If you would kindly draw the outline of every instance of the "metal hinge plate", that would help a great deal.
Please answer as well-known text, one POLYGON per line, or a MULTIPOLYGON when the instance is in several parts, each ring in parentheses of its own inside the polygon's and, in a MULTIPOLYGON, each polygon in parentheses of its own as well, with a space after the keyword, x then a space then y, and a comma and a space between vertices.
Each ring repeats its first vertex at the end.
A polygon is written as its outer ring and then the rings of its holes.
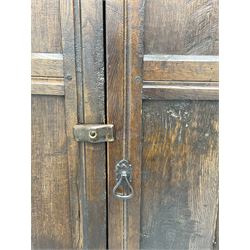
POLYGON ((103 142, 110 142, 114 141, 114 137, 113 124, 84 124, 82 125, 75 125, 73 129, 74 136, 76 140, 76 141, 81 142, 100 143, 103 142))

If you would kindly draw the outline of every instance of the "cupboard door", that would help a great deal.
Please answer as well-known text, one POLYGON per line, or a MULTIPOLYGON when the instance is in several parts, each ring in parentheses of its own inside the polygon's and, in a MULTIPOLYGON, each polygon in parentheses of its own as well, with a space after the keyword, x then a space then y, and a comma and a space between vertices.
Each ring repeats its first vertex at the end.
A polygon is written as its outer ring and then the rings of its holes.
POLYGON ((156 0, 114 0, 96 1, 76 0, 40 1, 32 0, 32 245, 34 249, 185 249, 208 249, 217 248, 218 202, 218 0, 156 0), (111 143, 92 144, 85 142, 77 143, 73 135, 73 127, 77 124, 106 124, 114 124, 115 141, 111 143), (119 166, 125 159, 130 165, 129 170, 119 172, 119 166))
POLYGON ((140 245, 142 249, 216 249, 218 210, 218 72, 218 0, 195 0, 189 1, 161 0, 159 1, 146 1, 145 5, 144 40, 145 49, 144 60, 144 72, 142 122, 143 138, 141 204, 141 230, 140 245))
POLYGON ((49 0, 37 1, 32 1, 32 248, 37 249, 45 248, 50 249, 62 248, 61 249, 75 248, 78 246, 79 232, 79 221, 78 214, 79 210, 76 178, 78 165, 78 146, 72 134, 72 128, 77 122, 77 110, 74 57, 74 33, 70 32, 73 30, 73 5, 66 1, 53 1, 49 0))
POLYGON ((202 1, 198 0, 186 1, 167 0, 153 1, 128 0, 123 2, 114 0, 106 0, 106 36, 107 68, 107 118, 109 123, 113 123, 116 129, 116 141, 108 146, 108 188, 109 248, 114 249, 217 249, 218 215, 218 24, 218 0, 202 1), (118 199, 112 192, 117 182, 121 186, 120 194, 127 195, 129 188, 125 181, 121 185, 114 170, 121 159, 127 160, 132 166, 130 183, 134 189, 134 196, 130 199, 118 199), (142 35, 144 29, 144 39, 142 35))
POLYGON ((101 124, 105 123, 104 80, 103 1, 59 0, 32 0, 32 248, 37 249, 107 249, 106 202, 106 148, 105 143, 95 144, 76 142, 73 133, 73 127, 78 124, 87 123, 94 123, 101 124))

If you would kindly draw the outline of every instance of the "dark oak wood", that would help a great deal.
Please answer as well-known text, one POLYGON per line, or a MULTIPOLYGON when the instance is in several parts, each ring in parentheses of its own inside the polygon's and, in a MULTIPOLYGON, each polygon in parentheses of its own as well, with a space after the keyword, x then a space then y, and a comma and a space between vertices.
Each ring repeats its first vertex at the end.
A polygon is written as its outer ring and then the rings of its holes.
MULTIPOLYGON (((39 242, 39 248, 90 249, 105 249, 107 245, 106 198, 106 148, 105 143, 98 145, 85 144, 78 145, 73 136, 73 126, 78 123, 105 123, 104 84, 104 75, 103 6, 103 1, 75 1, 63 0, 54 2, 46 0, 39 2, 34 0, 32 4, 33 19, 32 34, 32 60, 32 94, 39 97, 48 96, 55 99, 60 95, 64 96, 64 109, 60 111, 64 118, 66 141, 67 169, 68 187, 69 191, 67 199, 62 206, 69 207, 71 237, 70 242, 67 246, 63 243, 53 244, 59 240, 59 236, 53 234, 50 241, 41 234, 37 233, 40 229, 33 232, 33 238, 39 242), (41 38, 41 34, 47 34, 47 37, 41 38)), ((52 206, 56 205, 62 194, 50 200, 52 206)), ((32 192, 38 196, 36 183, 32 182, 32 192)), ((39 210, 35 203, 35 213, 42 213, 41 220, 44 210, 39 210)), ((43 136, 39 131, 39 127, 36 127, 38 136, 43 136)), ((62 230, 67 229, 67 225, 61 224, 62 230)), ((34 113, 43 112, 35 108, 34 113)), ((34 144, 39 139, 34 138, 34 144)), ((39 144, 34 150, 39 150, 39 144)), ((43 221, 37 221, 39 226, 43 221)), ((57 123, 54 128, 53 133, 56 129, 57 123)), ((46 174, 46 168, 42 174, 46 174)))
MULTIPOLYGON (((103 124, 106 122, 105 115, 105 96, 104 57, 103 9, 103 1, 87 1, 75 1, 75 16, 78 21, 75 28, 77 32, 75 38, 80 42, 76 47, 77 67, 83 73, 78 72, 78 85, 83 85, 78 87, 78 91, 83 91, 77 96, 82 99, 78 102, 79 114, 79 122, 87 124, 103 124)), ((80 143, 81 172, 81 192, 80 190, 82 221, 81 229, 83 232, 83 240, 82 247, 85 249, 107 249, 107 231, 106 188, 106 147, 105 143, 96 144, 86 143, 80 143)))
POLYGON ((42 77, 40 76, 49 77, 63 77, 63 55, 61 54, 47 53, 32 53, 32 57, 31 72, 32 76, 37 76, 42 77))
POLYGON ((38 96, 34 95, 32 98, 32 182, 32 249, 66 249, 72 248, 71 225, 71 219, 69 205, 69 190, 68 175, 67 148, 65 130, 65 117, 64 98, 59 96, 38 96))
POLYGON ((176 82, 160 81, 158 82, 144 82, 143 89, 143 99, 154 100, 219 100, 219 86, 218 82, 176 82))
POLYGON ((212 101, 178 101, 144 101, 143 106, 143 146, 142 169, 141 234, 141 249, 212 249, 213 245, 218 206, 218 102, 212 101))
POLYGON ((77 116, 77 98, 76 75, 75 55, 74 32, 74 15, 73 2, 68 0, 60 0, 60 13, 62 36, 63 60, 64 69, 65 89, 65 114, 66 132, 67 144, 68 166, 68 172, 70 196, 70 201, 72 233, 73 248, 77 248, 81 247, 81 239, 82 237, 80 227, 80 220, 79 216, 80 212, 79 184, 78 182, 79 174, 79 151, 78 144, 75 140, 73 133, 73 127, 78 123, 77 116))
POLYGON ((123 16, 124 10, 123 1, 106 1, 106 32, 107 72, 107 123, 115 125, 115 142, 107 146, 107 153, 108 201, 108 243, 110 249, 124 249, 124 241, 123 237, 124 223, 123 214, 124 212, 123 201, 115 200, 112 195, 112 190, 115 184, 115 164, 121 160, 124 156, 123 142, 124 138, 124 118, 125 120, 124 107, 124 51, 123 43, 124 41, 124 31, 123 16))
POLYGON ((40 1, 32 0, 32 205, 32 248, 37 249, 211 249, 218 249, 218 99, 219 95, 218 48, 218 0, 159 0, 155 1, 135 0, 44 0, 40 1), (104 144, 77 143, 73 135, 73 127, 77 124, 92 124, 100 124, 109 123, 114 125, 115 142, 104 144), (123 201, 114 198, 112 190, 115 185, 115 166, 121 159, 127 159, 132 165, 132 185, 136 194, 131 200, 123 201), (146 49, 144 55, 143 44, 146 49), (144 25, 145 33, 143 42, 144 25))
POLYGON ((219 32, 218 31, 218 24, 219 0, 147 0, 145 7, 145 54, 166 54, 189 55, 218 55, 219 48, 218 43, 219 32))
POLYGON ((35 249, 67 249, 78 248, 80 235, 79 226, 79 207, 77 182, 78 154, 78 146, 73 137, 72 128, 77 122, 76 116, 77 110, 75 107, 76 97, 74 75, 75 70, 74 63, 74 33, 72 29, 73 19, 71 1, 54 1, 46 0, 40 1, 32 0, 32 92, 33 96, 32 115, 32 187, 32 247, 35 249))
POLYGON ((181 0, 160 0, 158 1, 146 1, 145 12, 145 35, 144 39, 145 49, 144 61, 143 108, 143 137, 141 219, 141 234, 140 249, 212 249, 217 247, 218 230, 216 225, 218 208, 218 101, 219 96, 218 39, 218 0, 193 0, 189 1, 181 0))
POLYGON ((106 26, 107 78, 107 123, 114 124, 116 133, 116 140, 108 145, 108 189, 109 249, 139 249, 140 225, 140 189, 141 167, 141 148, 140 144, 141 136, 141 110, 142 70, 143 48, 142 33, 143 35, 143 7, 144 1, 138 0, 128 0, 124 1, 112 0, 106 0, 106 26), (134 197, 130 200, 126 201, 119 200, 113 197, 112 190, 116 183, 115 176, 115 166, 121 159, 126 159, 133 165, 133 180, 132 184, 135 191, 134 197))
POLYGON ((219 81, 219 71, 218 56, 193 56, 171 55, 144 55, 144 80, 151 81, 167 80, 186 81, 219 81))

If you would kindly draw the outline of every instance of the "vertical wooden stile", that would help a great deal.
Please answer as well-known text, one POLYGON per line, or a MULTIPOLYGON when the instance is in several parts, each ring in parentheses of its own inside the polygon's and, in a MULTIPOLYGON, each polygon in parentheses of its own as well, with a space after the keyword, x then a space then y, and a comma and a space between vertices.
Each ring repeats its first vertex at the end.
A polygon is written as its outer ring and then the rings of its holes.
POLYGON ((108 212, 109 222, 109 249, 139 249, 140 231, 140 199, 141 177, 141 114, 142 100, 141 96, 142 86, 142 76, 143 44, 142 40, 143 32, 143 20, 144 0, 126 0, 122 1, 114 0, 106 0, 106 36, 107 70, 107 122, 114 124, 116 133, 116 139, 114 143, 108 145, 108 194, 109 208, 108 212), (135 193, 134 197, 130 200, 126 201, 119 200, 113 197, 112 190, 115 184, 115 165, 122 159, 128 160, 132 165, 133 170, 132 175, 133 180, 132 183, 135 193))
MULTIPOLYGON (((79 0, 80 24, 80 59, 79 64, 82 64, 79 68, 82 72, 81 76, 82 84, 82 98, 80 112, 83 111, 79 116, 81 119, 80 123, 89 124, 105 124, 105 95, 104 62, 103 19, 103 0, 93 1, 79 0)), ((107 245, 106 197, 106 147, 105 143, 92 144, 90 143, 80 143, 81 174, 80 175, 81 210, 82 220, 83 240, 82 247, 85 249, 106 249, 107 245)))
POLYGON ((73 248, 79 248, 80 237, 79 202, 79 193, 77 181, 78 176, 79 158, 79 154, 78 145, 74 138, 73 133, 73 128, 77 123, 77 99, 76 76, 75 59, 74 36, 74 26, 73 5, 73 1, 67 0, 61 0, 60 3, 61 27, 62 35, 63 59, 64 69, 65 97, 65 106, 66 128, 67 145, 69 174, 70 200, 71 218, 72 236, 73 248))

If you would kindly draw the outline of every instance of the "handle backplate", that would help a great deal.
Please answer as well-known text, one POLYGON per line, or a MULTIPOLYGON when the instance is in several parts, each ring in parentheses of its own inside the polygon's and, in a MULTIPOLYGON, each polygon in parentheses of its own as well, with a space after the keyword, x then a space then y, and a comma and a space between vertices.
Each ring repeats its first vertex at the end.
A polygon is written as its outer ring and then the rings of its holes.
POLYGON ((116 180, 117 182, 114 188, 113 189, 113 195, 117 198, 119 198, 125 200, 129 199, 133 197, 134 192, 133 188, 131 184, 132 180, 132 165, 126 160, 120 160, 122 161, 118 162, 115 168, 116 180), (121 188, 125 191, 123 193, 119 193, 117 189, 121 188))

